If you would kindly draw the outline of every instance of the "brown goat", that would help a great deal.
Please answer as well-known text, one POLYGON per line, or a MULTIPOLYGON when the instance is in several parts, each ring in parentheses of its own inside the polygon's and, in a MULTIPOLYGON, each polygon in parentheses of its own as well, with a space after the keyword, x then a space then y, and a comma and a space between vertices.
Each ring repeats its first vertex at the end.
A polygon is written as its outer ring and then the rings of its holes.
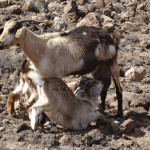
MULTIPOLYGON (((34 65, 35 69, 34 70, 38 73, 44 78, 51 77, 57 77, 62 78, 68 75, 73 74, 83 74, 91 72, 95 70, 94 75, 95 79, 99 79, 103 78, 105 83, 104 87, 109 87, 110 83, 106 81, 108 80, 112 74, 116 87, 116 92, 118 100, 118 114, 121 118, 123 114, 122 107, 122 91, 119 80, 119 73, 117 61, 118 46, 119 38, 113 34, 111 35, 101 28, 93 27, 89 27, 83 26, 66 33, 54 32, 56 33, 49 33, 41 35, 37 35, 32 32, 27 28, 22 26, 23 21, 15 20, 10 20, 5 23, 4 29, 0 37, 0 49, 5 49, 17 44, 20 46, 26 55, 34 65), (102 72, 107 72, 107 76, 106 78, 102 74, 102 72), (104 69, 103 65, 107 66, 104 69)), ((102 105, 104 109, 105 98, 108 90, 104 88, 101 96, 102 98, 102 105)))

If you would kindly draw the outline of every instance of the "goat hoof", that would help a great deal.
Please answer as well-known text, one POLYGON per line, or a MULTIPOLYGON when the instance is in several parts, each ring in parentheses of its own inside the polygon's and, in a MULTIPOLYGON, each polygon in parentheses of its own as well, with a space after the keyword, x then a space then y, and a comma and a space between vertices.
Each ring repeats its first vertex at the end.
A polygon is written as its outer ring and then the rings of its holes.
POLYGON ((29 109, 30 105, 29 103, 26 103, 25 106, 26 109, 29 109))
POLYGON ((99 112, 102 112, 103 113, 105 109, 101 104, 99 107, 99 112))
POLYGON ((115 120, 120 122, 122 120, 123 116, 124 115, 117 115, 113 118, 115 118, 115 120))

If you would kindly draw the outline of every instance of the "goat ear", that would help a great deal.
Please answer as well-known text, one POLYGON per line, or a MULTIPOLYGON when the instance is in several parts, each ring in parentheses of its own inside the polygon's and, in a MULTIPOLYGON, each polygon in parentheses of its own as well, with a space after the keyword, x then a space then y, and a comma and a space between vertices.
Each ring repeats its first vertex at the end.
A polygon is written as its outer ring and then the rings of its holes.
POLYGON ((83 97, 85 93, 85 91, 84 90, 81 90, 77 91, 78 92, 74 95, 77 97, 83 97))
POLYGON ((92 87, 90 90, 91 95, 96 96, 100 96, 100 92, 99 91, 96 87, 92 87))
POLYGON ((17 31, 15 35, 15 37, 19 39, 23 39, 26 31, 26 28, 24 27, 18 30, 17 31))

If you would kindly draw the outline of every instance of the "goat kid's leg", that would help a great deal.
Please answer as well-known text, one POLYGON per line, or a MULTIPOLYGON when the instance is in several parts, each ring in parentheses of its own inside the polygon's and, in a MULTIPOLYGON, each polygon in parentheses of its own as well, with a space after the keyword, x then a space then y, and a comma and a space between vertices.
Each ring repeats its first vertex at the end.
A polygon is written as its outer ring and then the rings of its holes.
POLYGON ((25 106, 27 109, 34 103, 35 99, 37 99, 38 94, 34 93, 32 93, 30 97, 25 104, 25 106))
POLYGON ((9 97, 7 103, 7 110, 10 114, 15 115, 16 115, 14 108, 14 105, 15 101, 19 99, 20 95, 21 94, 16 94, 12 92, 12 93, 9 94, 9 97))
POLYGON ((110 65, 110 70, 112 74, 113 79, 115 84, 116 89, 116 93, 118 101, 118 109, 117 116, 122 118, 123 114, 122 101, 122 90, 119 79, 119 66, 116 60, 113 62, 114 63, 110 65))
POLYGON ((42 113, 43 109, 42 107, 35 107, 33 106, 31 110, 31 112, 29 112, 29 117, 31 121, 31 126, 32 130, 35 130, 37 125, 38 125, 38 116, 42 113))

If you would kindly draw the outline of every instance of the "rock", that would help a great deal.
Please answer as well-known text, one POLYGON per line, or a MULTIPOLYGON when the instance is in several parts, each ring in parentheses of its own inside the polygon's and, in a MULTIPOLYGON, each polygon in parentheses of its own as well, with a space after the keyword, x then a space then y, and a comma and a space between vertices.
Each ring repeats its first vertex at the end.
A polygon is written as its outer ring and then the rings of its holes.
POLYGON ((125 120, 120 126, 120 130, 122 134, 129 134, 133 129, 134 131, 134 129, 136 126, 134 120, 133 120, 129 118, 130 119, 125 120))
POLYGON ((103 14, 109 17, 111 17, 111 12, 113 12, 109 9, 104 9, 103 12, 103 14))
POLYGON ((96 6, 96 7, 100 9, 100 10, 104 8, 105 6, 104 0, 98 0, 96 6))
POLYGON ((79 17, 78 14, 79 13, 78 10, 79 12, 78 7, 75 1, 71 1, 73 2, 68 2, 66 6, 64 8, 64 14, 71 23, 76 23, 79 17))
POLYGON ((107 30, 109 32, 113 32, 115 29, 115 27, 113 23, 105 23, 104 25, 103 23, 103 28, 107 30))
POLYGON ((4 131, 6 129, 4 127, 0 127, 0 132, 4 131))
POLYGON ((105 15, 102 15, 100 16, 103 21, 102 20, 103 24, 108 23, 114 23, 114 20, 111 18, 105 15))
POLYGON ((129 78, 131 80, 136 81, 140 81, 145 77, 146 73, 146 69, 144 67, 140 66, 141 67, 131 67, 125 74, 125 76, 129 78))
POLYGON ((50 130, 51 133, 58 132, 58 130, 57 126, 52 126, 50 130))
POLYGON ((147 110, 149 110, 150 104, 150 96, 144 94, 144 93, 139 97, 138 95, 134 95, 133 98, 134 98, 130 105, 130 107, 143 107, 147 110))
POLYGON ((131 18, 129 17, 133 17, 135 13, 136 12, 132 9, 129 10, 125 12, 121 12, 120 17, 125 20, 131 18))
POLYGON ((92 3, 89 4, 86 5, 87 12, 95 12, 97 8, 96 6, 98 6, 92 3))
POLYGON ((127 31, 139 31, 139 29, 138 24, 127 21, 121 24, 121 30, 126 32, 127 31))
POLYGON ((101 135, 101 133, 98 129, 94 129, 92 130, 86 134, 84 136, 82 140, 84 141, 86 145, 91 146, 94 144, 98 144, 99 143, 106 138, 105 137, 102 133, 101 135))
POLYGON ((56 16, 53 21, 54 23, 53 22, 53 27, 55 30, 56 31, 61 31, 62 29, 65 30, 66 26, 66 24, 62 18, 56 16))
POLYGON ((85 26, 92 26, 101 27, 102 26, 100 20, 99 15, 95 14, 97 13, 92 12, 90 13, 83 18, 82 20, 77 23, 76 27, 85 26))
POLYGON ((61 4, 60 4, 55 1, 48 4, 48 10, 51 12, 55 11, 59 11, 63 8, 61 4))
POLYGON ((11 122, 7 119, 3 119, 2 122, 4 124, 10 124, 11 122))
POLYGON ((146 5, 145 3, 142 3, 137 6, 137 10, 144 10, 144 9, 146 5))
POLYGON ((18 133, 25 130, 30 130, 31 129, 26 123, 22 123, 24 124, 21 124, 18 128, 16 132, 18 133))
POLYGON ((130 86, 129 89, 129 91, 134 93, 141 94, 142 93, 142 89, 141 91, 138 87, 132 86, 130 86))
POLYGON ((131 140, 131 138, 125 134, 122 134, 122 137, 127 140, 131 140))
POLYGON ((150 42, 146 40, 142 40, 140 43, 141 47, 145 49, 150 49, 150 42))
POLYGON ((121 3, 113 3, 113 7, 117 13, 118 11, 119 13, 124 11, 125 13, 126 10, 123 4, 121 3))
POLYGON ((0 8, 4 8, 7 7, 12 4, 12 0, 0 0, 0 8))
POLYGON ((137 2, 139 1, 135 0, 130 1, 126 0, 125 3, 126 1, 126 7, 137 6, 137 2))
POLYGON ((143 30, 142 33, 145 34, 149 34, 149 28, 147 28, 143 30))
POLYGON ((83 5, 88 1, 86 0, 77 0, 77 4, 82 5, 83 5))
POLYGON ((7 9, 11 14, 15 14, 20 15, 22 12, 21 7, 17 5, 15 5, 7 7, 7 9))
POLYGON ((58 142, 61 144, 59 145, 68 145, 70 140, 71 140, 69 136, 65 134, 66 135, 64 135, 60 138, 58 142))
POLYGON ((73 2, 68 2, 66 6, 64 8, 64 13, 67 14, 73 12, 77 12, 78 11, 78 7, 75 1, 71 1, 73 2))
POLYGON ((25 9, 32 12, 39 13, 39 10, 34 1, 29 0, 29 1, 26 2, 23 7, 25 9))

